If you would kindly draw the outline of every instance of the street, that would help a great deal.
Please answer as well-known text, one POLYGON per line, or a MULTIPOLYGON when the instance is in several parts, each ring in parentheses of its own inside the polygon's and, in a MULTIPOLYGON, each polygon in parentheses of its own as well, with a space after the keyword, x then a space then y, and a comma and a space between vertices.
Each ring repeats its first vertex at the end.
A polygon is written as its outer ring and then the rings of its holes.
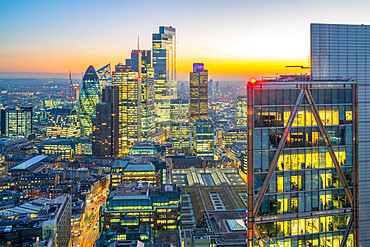
POLYGON ((74 247, 89 247, 94 246, 94 242, 98 239, 99 235, 99 229, 98 225, 99 215, 99 210, 101 206, 105 203, 108 193, 102 193, 103 196, 102 201, 98 202, 93 202, 86 206, 85 211, 85 220, 81 229, 81 235, 77 237, 71 237, 71 246, 74 247), (91 215, 92 213, 92 217, 88 217, 91 215))

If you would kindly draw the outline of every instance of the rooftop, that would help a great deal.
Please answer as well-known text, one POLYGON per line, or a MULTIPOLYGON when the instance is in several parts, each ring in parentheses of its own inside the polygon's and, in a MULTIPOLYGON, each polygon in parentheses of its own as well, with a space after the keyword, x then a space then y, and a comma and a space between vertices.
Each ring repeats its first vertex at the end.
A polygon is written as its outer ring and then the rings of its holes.
POLYGON ((143 195, 143 193, 146 194, 146 192, 148 189, 148 184, 146 183, 137 183, 139 184, 133 183, 122 183, 116 188, 116 192, 115 195, 118 196, 122 195, 126 196, 133 195, 143 195))
POLYGON ((118 159, 120 160, 115 160, 112 164, 112 168, 125 168, 131 160, 132 159, 118 159))
POLYGON ((43 155, 38 155, 36 156, 31 158, 19 164, 12 168, 10 169, 14 170, 16 169, 19 170, 25 170, 29 168, 39 162, 47 158, 49 156, 43 155))
POLYGON ((155 169, 154 165, 150 163, 148 164, 129 163, 124 170, 124 172, 132 172, 149 171, 155 171, 155 169))
POLYGON ((218 186, 224 184, 235 186, 246 186, 245 182, 240 176, 236 168, 222 168, 224 169, 216 168, 196 168, 192 167, 187 169, 173 169, 172 173, 173 181, 176 185, 181 186, 192 186, 196 185, 211 186, 218 186))
POLYGON ((311 80, 310 75, 304 74, 300 74, 302 75, 280 75, 277 77, 264 77, 263 76, 261 80, 255 80, 255 78, 253 82, 248 82, 248 87, 253 84, 258 85, 272 85, 276 86, 280 85, 283 86, 292 85, 296 85, 300 84, 302 85, 306 84, 315 85, 320 85, 323 87, 330 87, 334 85, 352 84, 356 84, 356 78, 354 77, 345 77, 333 78, 330 80, 311 80))
POLYGON ((243 210, 232 210, 228 211, 209 211, 205 212, 207 220, 210 226, 209 233, 210 237, 216 239, 218 244, 233 243, 244 243, 247 237, 245 228, 246 229, 244 221, 246 217, 246 212, 243 210))

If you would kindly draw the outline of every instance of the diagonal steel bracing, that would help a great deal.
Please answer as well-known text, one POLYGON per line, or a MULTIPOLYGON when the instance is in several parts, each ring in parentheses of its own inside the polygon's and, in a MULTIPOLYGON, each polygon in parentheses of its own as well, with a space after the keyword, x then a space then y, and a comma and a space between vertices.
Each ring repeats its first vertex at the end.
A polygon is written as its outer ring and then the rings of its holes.
POLYGON ((253 230, 255 234, 255 235, 260 247, 265 247, 265 245, 263 241, 262 237, 258 228, 256 224, 254 222, 253 226, 253 230))
POLYGON ((347 228, 346 226, 346 231, 343 237, 342 241, 340 245, 340 247, 345 247, 347 242, 347 241, 350 231, 352 228, 354 224, 354 214, 352 214, 348 223, 347 228))
POLYGON ((326 145, 328 149, 333 163, 339 176, 339 178, 343 186, 348 199, 349 199, 352 209, 354 205, 354 203, 353 196, 348 186, 348 184, 345 178, 334 151, 329 138, 326 131, 321 119, 317 108, 314 102, 311 94, 307 86, 306 85, 304 90, 305 90, 311 109, 319 128, 321 133, 323 136, 325 140, 326 145))
MULTIPOLYGON (((338 174, 341 182, 344 188, 346 195, 350 202, 352 209, 354 206, 354 201, 353 196, 349 188, 334 151, 329 138, 327 134, 324 126, 322 122, 318 111, 311 94, 307 86, 303 86, 298 96, 282 137, 279 143, 278 147, 272 160, 267 174, 255 204, 253 206, 253 212, 252 217, 254 218, 257 214, 260 209, 264 196, 266 192, 272 176, 276 168, 278 160, 284 147, 289 133, 305 93, 307 97, 312 111, 321 133, 324 137, 329 152, 338 174)), ((342 242, 340 246, 344 247, 345 245, 351 230, 354 224, 354 213, 352 213, 350 220, 348 223, 342 242)), ((256 238, 260 246, 265 246, 262 240, 262 238, 257 225, 252 218, 246 221, 253 224, 253 231, 256 238)), ((247 193, 250 194, 250 191, 247 193)))
POLYGON ((286 126, 285 129, 274 156, 272 160, 267 174, 256 201, 253 212, 253 216, 255 217, 261 206, 262 202, 263 199, 266 192, 272 176, 276 168, 278 160, 285 145, 288 136, 299 108, 304 96, 304 89, 301 89, 301 90, 297 98, 293 109, 286 126))

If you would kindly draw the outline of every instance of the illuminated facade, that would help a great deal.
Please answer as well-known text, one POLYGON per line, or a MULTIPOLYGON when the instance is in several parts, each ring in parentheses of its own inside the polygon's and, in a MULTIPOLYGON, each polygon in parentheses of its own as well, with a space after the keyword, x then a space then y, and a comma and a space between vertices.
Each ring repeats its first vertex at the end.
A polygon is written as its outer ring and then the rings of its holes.
POLYGON ((75 140, 71 139, 49 139, 44 141, 38 145, 38 154, 43 155, 56 155, 60 156, 61 159, 65 160, 72 159, 75 155, 75 144, 76 146, 75 140))
POLYGON ((151 141, 144 141, 140 142, 137 142, 130 150, 128 154, 128 155, 132 157, 139 156, 160 156, 160 154, 157 149, 157 145, 160 143, 156 143, 151 141))
POLYGON ((5 156, 1 155, 0 156, 0 177, 2 177, 7 176, 8 170, 8 166, 6 162, 5 161, 5 156))
POLYGON ((131 71, 135 72, 139 72, 139 76, 141 79, 141 116, 142 114, 141 120, 142 138, 147 140, 151 138, 156 133, 155 124, 155 118, 154 95, 154 70, 152 67, 151 54, 151 50, 133 50, 131 53, 130 66, 131 64, 131 71))
POLYGON ((177 98, 177 77, 176 70, 177 66, 176 55, 176 32, 175 28, 171 27, 159 26, 159 33, 154 33, 152 37, 152 57, 154 72, 154 80, 155 84, 154 88, 155 94, 155 106, 156 122, 159 126, 169 130, 170 112, 170 99, 174 99, 177 98))
POLYGON ((311 76, 313 80, 354 79, 358 86, 358 161, 359 166, 358 177, 359 181, 358 200, 359 214, 359 219, 358 224, 355 223, 354 229, 358 229, 359 233, 356 238, 361 246, 370 246, 370 196, 370 181, 368 173, 370 166, 370 160, 368 155, 370 148, 370 136, 368 132, 370 128, 370 120, 368 111, 370 102, 370 76, 369 72, 370 52, 370 25, 349 25, 327 24, 311 24, 311 76))
POLYGON ((78 114, 76 109, 59 108, 55 108, 50 111, 48 118, 48 122, 46 132, 47 137, 60 138, 75 138, 81 136, 81 131, 79 119, 78 114))
POLYGON ((0 116, 1 134, 10 137, 20 135, 29 136, 32 132, 32 127, 33 107, 9 107, 4 109, 0 109, 0 116))
POLYGON ((47 108, 58 108, 63 105, 63 101, 61 100, 48 99, 44 100, 44 107, 47 108))
POLYGON ((340 246, 342 240, 349 246, 357 246, 353 227, 354 217, 358 209, 354 203, 357 199, 356 190, 357 182, 357 112, 357 91, 355 82, 347 81, 273 81, 261 83, 262 90, 251 84, 248 90, 248 139, 246 155, 247 161, 246 167, 242 167, 248 190, 247 197, 247 246, 280 246, 340 246), (260 239, 259 244, 252 238, 260 239))
POLYGON ((128 68, 126 70, 119 68, 123 66, 119 65, 113 75, 113 85, 118 86, 119 90, 119 150, 119 155, 123 156, 127 154, 129 150, 136 142, 141 141, 141 80, 138 72, 133 72, 128 68))
POLYGON ((90 65, 86 71, 83 78, 81 87, 79 104, 80 112, 79 111, 82 135, 87 136, 92 135, 92 119, 96 114, 96 104, 100 101, 100 97, 101 93, 100 88, 99 79, 95 70, 93 66, 90 65))
POLYGON ((204 64, 200 63, 193 63, 193 72, 190 73, 190 126, 193 126, 197 120, 203 120, 208 119, 208 71, 204 69, 204 64))
POLYGON ((116 157, 119 153, 119 88, 116 86, 106 86, 103 90, 102 98, 102 102, 96 105, 96 117, 93 118, 93 130, 92 147, 93 155, 97 157, 116 157))
POLYGON ((237 96, 237 127, 240 128, 246 128, 247 126, 247 97, 245 96, 237 96))
POLYGON ((163 185, 160 187, 149 187, 146 183, 130 184, 121 183, 115 190, 111 192, 105 204, 102 207, 100 211, 100 225, 99 223, 100 232, 104 232, 108 230, 112 224, 118 224, 123 223, 125 218, 134 216, 141 222, 150 224, 151 229, 164 229, 173 230, 178 228, 181 217, 180 213, 181 197, 181 188, 176 187, 176 185, 163 185))
POLYGON ((170 117, 171 118, 170 125, 170 139, 173 144, 173 148, 180 150, 184 148, 190 148, 190 138, 189 115, 189 101, 184 99, 175 99, 171 100, 171 104, 170 117))
POLYGON ((213 121, 209 120, 198 120, 195 122, 193 140, 192 138, 193 143, 192 147, 193 149, 193 153, 197 156, 207 157, 210 158, 214 158, 214 125, 213 121))
POLYGON ((134 162, 129 159, 123 159, 121 160, 115 160, 112 165, 111 174, 111 189, 115 189, 121 183, 135 183, 141 181, 152 185, 153 186, 160 186, 160 173, 156 171, 154 166, 151 162, 141 163, 134 162))
POLYGON ((233 145, 233 144, 242 143, 246 143, 247 141, 247 129, 246 127, 244 128, 236 128, 225 131, 222 135, 222 141, 223 147, 229 147, 233 145))
POLYGON ((154 234, 153 229, 150 228, 150 224, 141 222, 134 216, 130 217, 126 217, 119 222, 114 222, 110 224, 109 228, 104 234, 100 235, 98 240, 95 242, 95 246, 100 247, 106 247, 118 244, 118 247, 123 241, 130 242, 132 241, 137 247, 136 242, 144 244, 143 242, 147 243, 154 242, 154 234))
POLYGON ((100 89, 101 90, 105 87, 111 85, 112 83, 112 79, 111 68, 110 64, 107 64, 107 65, 103 67, 96 71, 97 74, 99 79, 100 89))

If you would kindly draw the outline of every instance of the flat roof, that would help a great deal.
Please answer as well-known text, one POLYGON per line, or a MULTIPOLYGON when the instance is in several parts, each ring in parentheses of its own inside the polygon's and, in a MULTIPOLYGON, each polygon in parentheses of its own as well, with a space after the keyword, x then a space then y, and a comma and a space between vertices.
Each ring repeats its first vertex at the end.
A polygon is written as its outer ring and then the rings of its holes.
POLYGON ((292 87, 292 86, 296 87, 298 85, 311 85, 317 87, 319 87, 328 88, 341 86, 345 84, 347 85, 351 85, 356 84, 356 81, 352 80, 330 80, 300 81, 276 81, 273 80, 269 81, 264 81, 258 82, 257 80, 257 85, 265 86, 284 87, 288 86, 292 87))
POLYGON ((150 164, 141 164, 129 163, 124 170, 124 172, 134 172, 155 171, 154 165, 150 164))
POLYGON ((33 165, 43 160, 49 156, 43 155, 38 155, 36 156, 31 158, 19 164, 12 168, 12 170, 18 169, 22 170, 27 169, 33 165))
POLYGON ((115 160, 112 164, 112 168, 125 168, 131 160, 132 159, 121 159, 119 160, 115 160))

